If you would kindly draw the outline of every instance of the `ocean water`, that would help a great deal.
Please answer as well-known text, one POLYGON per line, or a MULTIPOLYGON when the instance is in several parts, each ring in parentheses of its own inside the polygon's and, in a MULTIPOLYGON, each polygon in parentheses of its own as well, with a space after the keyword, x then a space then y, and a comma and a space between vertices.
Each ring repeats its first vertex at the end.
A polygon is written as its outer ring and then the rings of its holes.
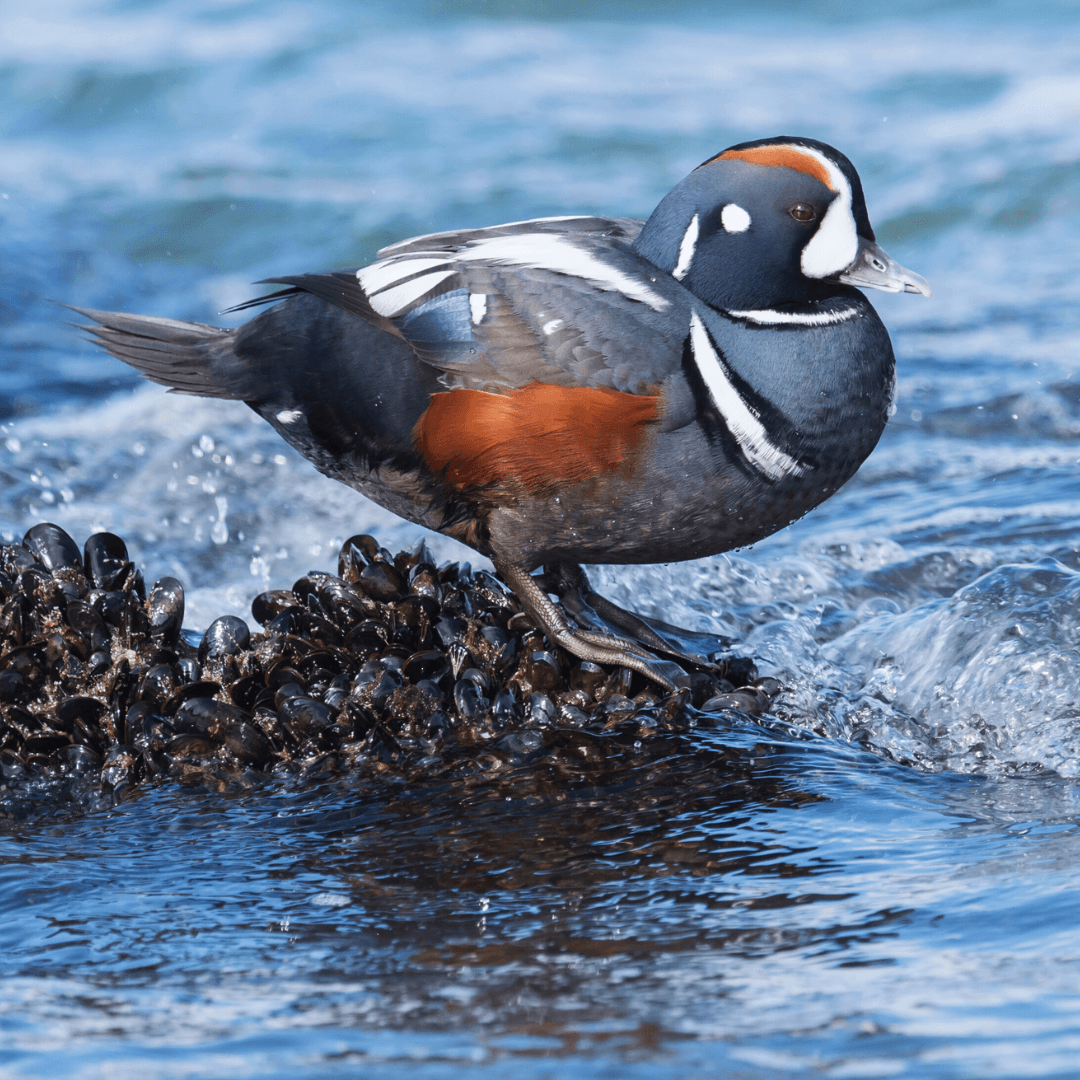
MULTIPOLYGON (((418 531, 316 473, 241 405, 167 395, 80 340, 59 302, 212 322, 270 275, 361 265, 383 244, 418 232, 579 211, 643 216, 695 164, 737 140, 804 133, 838 145, 858 166, 882 246, 933 283, 934 297, 873 295, 898 352, 898 409, 877 451, 847 488, 801 522, 751 549, 688 565, 595 569, 611 598, 670 620, 729 635, 786 687, 772 716, 690 733, 587 784, 434 784, 361 791, 345 779, 230 796, 151 785, 111 809, 51 808, 0 823, 0 1077, 1071 1077, 1080 1075, 1080 282, 1080 9, 1075 3, 829 2, 296 2, 7 0, 0 8, 0 526, 5 540, 46 518, 82 539, 98 528, 121 533, 150 580, 173 573, 188 585, 188 627, 196 630, 311 569, 331 569, 342 537, 368 530, 391 549, 417 540, 418 531)), ((440 558, 477 558, 449 540, 427 537, 440 558)))

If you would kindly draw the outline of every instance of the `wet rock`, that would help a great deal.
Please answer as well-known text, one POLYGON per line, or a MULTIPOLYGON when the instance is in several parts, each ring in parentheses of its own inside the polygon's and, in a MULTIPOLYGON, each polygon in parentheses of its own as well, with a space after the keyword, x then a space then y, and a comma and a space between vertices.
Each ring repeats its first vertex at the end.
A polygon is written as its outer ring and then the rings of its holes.
POLYGON ((108 797, 121 798, 144 782, 169 780, 219 791, 232 784, 245 791, 263 775, 316 781, 346 769, 363 771, 373 783, 438 775, 458 784, 537 761, 549 774, 580 783, 584 774, 665 735, 675 735, 715 712, 759 715, 782 689, 774 680, 759 680, 750 661, 718 655, 714 667, 680 676, 678 693, 665 695, 635 672, 578 661, 549 643, 519 608, 516 598, 491 573, 451 562, 438 568, 424 546, 392 556, 370 536, 354 536, 342 546, 336 575, 313 569, 290 588, 261 593, 251 602, 257 633, 243 620, 226 615, 210 624, 197 649, 183 635, 184 590, 175 578, 161 578, 143 599, 142 577, 119 536, 95 533, 81 551, 64 531, 45 522, 28 531, 24 545, 0 547, 0 775, 8 786, 61 777, 67 791, 89 784, 108 797))

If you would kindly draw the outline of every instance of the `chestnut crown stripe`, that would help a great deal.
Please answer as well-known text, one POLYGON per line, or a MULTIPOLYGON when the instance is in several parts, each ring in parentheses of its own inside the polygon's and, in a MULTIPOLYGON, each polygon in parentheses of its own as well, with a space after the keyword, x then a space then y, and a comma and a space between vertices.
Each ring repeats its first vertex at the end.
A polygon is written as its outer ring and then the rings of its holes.
POLYGON ((738 159, 757 165, 777 167, 786 167, 810 175, 834 192, 840 190, 834 179, 832 173, 840 171, 829 168, 822 156, 816 154, 808 148, 803 148, 788 144, 774 144, 739 150, 727 150, 704 164, 719 160, 738 159))

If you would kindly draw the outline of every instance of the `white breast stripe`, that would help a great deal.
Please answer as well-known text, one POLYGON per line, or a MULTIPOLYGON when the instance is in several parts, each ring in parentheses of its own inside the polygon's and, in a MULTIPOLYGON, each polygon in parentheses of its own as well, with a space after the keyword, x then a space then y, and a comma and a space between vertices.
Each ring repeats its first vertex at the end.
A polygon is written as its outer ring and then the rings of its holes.
POLYGON ((824 326, 834 325, 851 320, 860 314, 859 309, 852 307, 829 312, 805 313, 785 312, 768 309, 727 312, 730 316, 760 325, 791 325, 824 326))
POLYGON ((694 254, 699 233, 699 215, 695 214, 682 239, 679 250, 677 263, 671 275, 681 281, 689 271, 694 254))
POLYGON ((369 297, 372 308, 379 314, 389 318, 399 314, 447 278, 455 276, 456 270, 450 270, 424 274, 393 288, 388 288, 369 297))
POLYGON ((482 321, 486 314, 487 300, 487 294, 481 294, 471 293, 469 298, 472 325, 479 325, 482 321))
POLYGON ((491 238, 473 242, 454 255, 454 260, 460 262, 484 262, 545 270, 586 280, 604 291, 616 291, 630 299, 647 304, 654 310, 661 311, 669 307, 669 301, 640 281, 609 264, 558 234, 535 233, 491 238))
POLYGON ((358 270, 356 276, 362 288, 369 297, 375 293, 387 288, 419 273, 447 265, 450 259, 445 255, 440 257, 412 258, 403 258, 380 261, 358 270))
POLYGON ((710 340, 706 329, 696 312, 692 312, 690 330, 692 351, 699 371, 728 429, 751 464, 770 479, 779 481, 786 475, 800 476, 806 471, 798 462, 772 443, 758 417, 737 392, 710 340))

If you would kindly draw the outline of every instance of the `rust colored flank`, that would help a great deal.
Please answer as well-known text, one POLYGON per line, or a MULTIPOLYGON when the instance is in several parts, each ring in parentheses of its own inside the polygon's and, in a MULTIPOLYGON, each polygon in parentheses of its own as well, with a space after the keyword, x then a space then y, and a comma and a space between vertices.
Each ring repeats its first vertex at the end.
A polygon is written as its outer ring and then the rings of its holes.
POLYGON ((804 152, 793 146, 775 145, 768 145, 754 148, 726 151, 704 164, 723 159, 740 159, 750 163, 765 166, 783 166, 810 175, 835 192, 827 168, 812 155, 804 152))
POLYGON ((559 485, 579 483, 618 468, 646 435, 647 425, 658 417, 658 397, 623 393, 604 388, 562 387, 538 382, 501 394, 465 389, 436 393, 416 427, 414 442, 429 466, 455 488, 482 487, 515 480, 534 493, 559 485))

